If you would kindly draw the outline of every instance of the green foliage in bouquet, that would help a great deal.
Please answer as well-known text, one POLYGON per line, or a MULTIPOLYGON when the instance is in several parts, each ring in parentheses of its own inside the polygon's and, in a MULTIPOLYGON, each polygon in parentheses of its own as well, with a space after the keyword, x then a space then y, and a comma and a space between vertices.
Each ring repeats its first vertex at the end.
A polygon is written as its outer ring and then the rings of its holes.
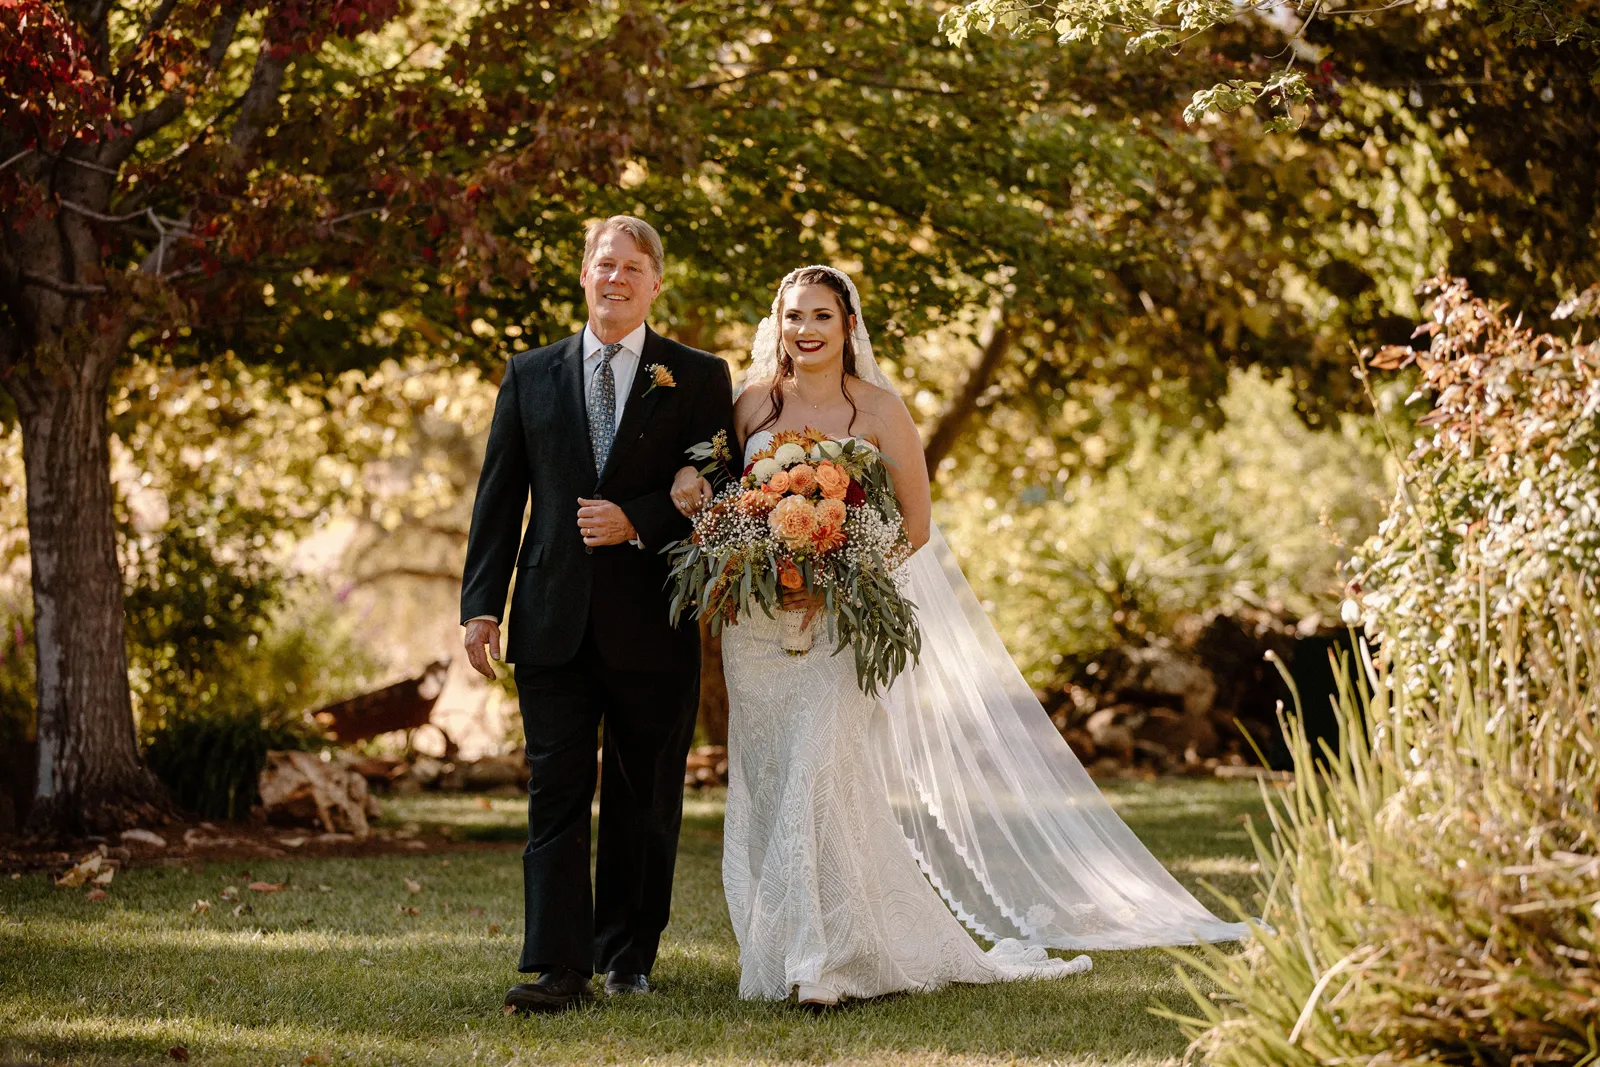
MULTIPOLYGON (((671 563, 671 618, 675 623, 687 613, 708 619, 713 634, 757 606, 770 619, 788 590, 820 600, 819 613, 837 654, 851 647, 860 689, 870 695, 889 685, 920 654, 921 638, 913 605, 900 591, 894 571, 912 553, 894 493, 892 476, 875 449, 858 439, 836 441, 810 431, 781 433, 753 458, 742 479, 729 483, 695 518, 691 536, 664 548, 671 563)), ((690 458, 718 462, 719 447, 726 456, 726 440, 691 447, 690 458)))

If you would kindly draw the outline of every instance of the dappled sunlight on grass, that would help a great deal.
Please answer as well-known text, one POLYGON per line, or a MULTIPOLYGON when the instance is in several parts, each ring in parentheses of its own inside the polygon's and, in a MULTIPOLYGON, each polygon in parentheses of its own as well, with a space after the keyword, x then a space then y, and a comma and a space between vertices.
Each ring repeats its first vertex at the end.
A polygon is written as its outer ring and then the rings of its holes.
MULTIPOLYGON (((656 994, 553 1018, 523 1019, 501 1015, 499 998, 512 982, 520 936, 521 878, 516 847, 351 859, 240 860, 121 872, 105 902, 89 903, 81 890, 56 889, 40 874, 0 884, 0 1057, 80 1064, 165 1061, 167 1047, 185 1045, 199 1064, 296 1064, 317 1055, 332 1063, 435 1064, 684 1063, 1063 1064, 1163 1062, 1183 1051, 1176 1029, 1146 1011, 1157 1000, 1180 1006, 1185 1000, 1168 956, 1159 951, 1095 954, 1094 972, 1067 980, 945 990, 855 1004, 819 1020, 785 1005, 737 1000, 738 956, 720 892, 721 793, 689 795, 673 916, 653 978, 656 994), (253 893, 244 887, 254 879, 287 885, 280 893, 253 893), (227 886, 238 887, 238 902, 220 898, 227 886)), ((1234 893, 1248 892, 1250 855, 1236 816, 1259 808, 1253 783, 1141 783, 1114 787, 1114 800, 1188 886, 1204 880, 1234 893), (1240 842, 1217 838, 1238 829, 1240 842)), ((521 799, 454 797, 403 812, 413 822, 491 817, 520 830, 521 799)))

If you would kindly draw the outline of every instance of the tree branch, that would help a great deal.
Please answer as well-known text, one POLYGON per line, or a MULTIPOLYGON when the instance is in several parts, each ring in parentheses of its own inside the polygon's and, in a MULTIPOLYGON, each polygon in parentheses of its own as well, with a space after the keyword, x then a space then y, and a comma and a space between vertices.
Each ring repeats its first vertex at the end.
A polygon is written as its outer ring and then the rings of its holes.
POLYGON ((288 60, 274 57, 270 48, 263 45, 253 71, 250 84, 240 99, 240 113, 230 137, 230 145, 240 154, 248 152, 266 129, 277 108, 277 101, 288 60))
MULTIPOLYGON (((120 165, 131 153, 137 144, 171 123, 186 110, 189 100, 187 92, 180 90, 169 94, 150 108, 134 117, 130 124, 130 135, 114 143, 104 162, 113 162, 120 165)), ((234 37, 241 14, 239 6, 224 11, 213 28, 211 39, 206 52, 206 64, 211 72, 219 68, 234 37)))
POLYGON ((380 569, 366 575, 351 578, 350 584, 353 588, 395 578, 409 578, 423 580, 444 581, 459 584, 462 579, 461 573, 444 570, 434 570, 402 566, 393 566, 380 569))
POLYGON ((1012 330, 1005 318, 1004 306, 996 309, 978 362, 968 375, 960 391, 941 416, 929 438, 924 450, 930 480, 934 475, 939 464, 955 444, 1008 351, 1012 340, 1012 330))
POLYGON ((164 28, 179 0, 163 0, 160 5, 150 18, 141 34, 141 42, 147 39, 164 28))
POLYGON ((102 294, 108 291, 104 285, 94 285, 67 283, 23 269, 19 274, 24 284, 44 288, 64 296, 87 297, 102 294))

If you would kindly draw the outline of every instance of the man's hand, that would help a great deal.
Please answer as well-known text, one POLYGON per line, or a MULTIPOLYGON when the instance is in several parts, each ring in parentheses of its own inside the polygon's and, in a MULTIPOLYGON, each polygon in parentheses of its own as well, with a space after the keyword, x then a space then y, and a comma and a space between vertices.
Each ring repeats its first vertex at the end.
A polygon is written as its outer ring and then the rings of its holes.
POLYGON ((597 547, 621 544, 637 539, 638 535, 630 520, 618 505, 609 501, 578 498, 580 506, 577 515, 578 528, 586 546, 597 547))
POLYGON ((467 623, 464 644, 471 666, 491 681, 498 677, 490 663, 490 657, 496 660, 501 660, 500 629, 495 621, 487 619, 476 619, 467 623))
POLYGON ((691 517, 701 509, 713 496, 713 491, 709 482, 692 466, 686 466, 677 471, 670 495, 675 506, 685 517, 691 517))

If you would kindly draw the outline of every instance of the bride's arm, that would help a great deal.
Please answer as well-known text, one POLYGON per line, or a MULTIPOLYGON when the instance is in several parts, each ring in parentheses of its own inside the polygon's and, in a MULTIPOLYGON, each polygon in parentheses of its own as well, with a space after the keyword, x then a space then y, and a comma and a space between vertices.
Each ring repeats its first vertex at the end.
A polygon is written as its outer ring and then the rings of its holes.
POLYGON ((879 404, 874 405, 880 426, 879 438, 880 450, 889 463, 894 482, 895 493, 909 539, 914 549, 919 548, 929 540, 931 519, 931 493, 924 452, 916 426, 906 406, 897 394, 880 390, 879 404))

